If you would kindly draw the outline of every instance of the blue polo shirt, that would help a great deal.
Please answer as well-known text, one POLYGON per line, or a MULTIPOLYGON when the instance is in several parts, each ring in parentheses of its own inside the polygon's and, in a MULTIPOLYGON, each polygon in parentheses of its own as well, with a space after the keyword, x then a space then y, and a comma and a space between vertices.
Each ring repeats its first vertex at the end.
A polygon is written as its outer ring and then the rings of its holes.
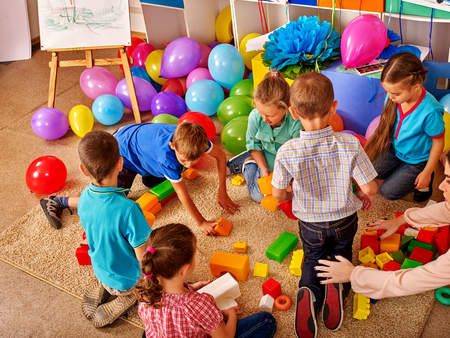
MULTIPOLYGON (((171 142, 177 126, 163 123, 144 123, 142 124, 134 124, 123 127, 114 135, 119 144, 120 154, 124 160, 124 167, 133 171, 143 176, 151 175, 157 177, 164 177, 172 182, 180 182, 182 179, 182 173, 185 167, 179 163, 173 150, 169 147, 169 142, 171 142)), ((206 154, 212 150, 212 143, 208 140, 208 147, 206 154)))
POLYGON ((443 119, 444 109, 434 97, 422 87, 422 95, 416 104, 408 112, 403 112, 400 105, 398 105, 397 114, 392 142, 397 157, 401 160, 407 163, 412 164, 428 161, 433 140, 444 136, 445 131, 445 127, 443 119))
POLYGON ((100 282, 114 289, 123 291, 132 288, 139 278, 140 268, 139 262, 136 257, 134 249, 144 245, 150 233, 151 229, 144 216, 139 204, 127 198, 124 193, 127 189, 112 187, 97 187, 91 183, 89 187, 83 190, 79 200, 78 211, 81 223, 85 231, 89 246, 89 255, 91 259, 94 272, 100 282))

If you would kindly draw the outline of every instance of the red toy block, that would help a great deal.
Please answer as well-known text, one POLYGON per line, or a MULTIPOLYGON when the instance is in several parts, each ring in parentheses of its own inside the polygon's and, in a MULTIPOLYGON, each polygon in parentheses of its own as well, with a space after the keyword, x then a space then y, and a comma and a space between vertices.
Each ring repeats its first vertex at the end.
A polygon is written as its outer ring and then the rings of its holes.
POLYGON ((434 234, 433 232, 421 229, 416 239, 417 241, 428 244, 433 245, 434 245, 434 234))
POLYGON ((407 225, 402 225, 404 226, 399 227, 397 231, 396 230, 396 234, 401 234, 399 235, 404 236, 404 233, 407 227, 407 225))
POLYGON ((275 299, 282 294, 281 290, 281 286, 278 282, 271 278, 269 278, 262 286, 263 295, 269 294, 271 297, 275 299))
POLYGON ((435 237, 435 242, 438 253, 441 255, 445 254, 448 250, 448 248, 449 248, 447 239, 448 235, 447 234, 438 232, 435 237))
POLYGON ((383 266, 383 271, 395 271, 400 270, 401 266, 402 265, 393 260, 391 261, 390 261, 383 266))
POLYGON ((161 201, 159 202, 161 205, 162 206, 172 199, 174 197, 178 194, 175 193, 177 192, 173 193, 165 198, 161 201))
POLYGON ((424 264, 425 264, 432 261, 433 257, 433 252, 429 250, 424 249, 420 247, 416 246, 413 250, 410 256, 409 255, 409 259, 416 261, 421 262, 424 264))
POLYGON ((82 246, 76 249, 76 256, 80 265, 92 265, 91 263, 91 259, 88 253, 89 249, 89 246, 82 246))
POLYGON ((380 241, 379 243, 377 236, 363 235, 361 237, 361 241, 360 250, 362 250, 369 245, 377 256, 380 252, 380 241))
POLYGON ((284 201, 279 204, 278 208, 282 210, 288 218, 292 219, 293 220, 297 220, 298 218, 293 214, 292 209, 292 200, 288 201, 284 201))
POLYGON ((450 230, 449 226, 445 226, 443 227, 439 227, 438 233, 444 233, 447 239, 447 246, 449 246, 450 244, 450 230))

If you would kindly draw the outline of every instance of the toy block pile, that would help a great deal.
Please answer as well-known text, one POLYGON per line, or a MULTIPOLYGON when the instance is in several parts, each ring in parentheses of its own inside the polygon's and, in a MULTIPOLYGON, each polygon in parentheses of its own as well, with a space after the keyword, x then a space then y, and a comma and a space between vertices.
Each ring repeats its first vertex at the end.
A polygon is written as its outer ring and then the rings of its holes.
MULTIPOLYGON (((423 265, 435 259, 437 254, 441 255, 447 252, 450 243, 449 226, 418 229, 409 228, 409 225, 404 225, 398 229, 396 233, 378 242, 378 238, 385 230, 372 231, 367 227, 361 237, 361 243, 359 255, 359 259, 362 266, 388 271, 412 268, 423 265)), ((367 315, 360 315, 359 313, 365 313, 369 314, 370 303, 355 298, 354 306, 358 306, 359 308, 354 309, 354 318, 361 319, 366 319, 367 315), (362 310, 358 312, 360 307, 362 310)), ((396 213, 396 217, 400 217, 404 213, 396 213)))

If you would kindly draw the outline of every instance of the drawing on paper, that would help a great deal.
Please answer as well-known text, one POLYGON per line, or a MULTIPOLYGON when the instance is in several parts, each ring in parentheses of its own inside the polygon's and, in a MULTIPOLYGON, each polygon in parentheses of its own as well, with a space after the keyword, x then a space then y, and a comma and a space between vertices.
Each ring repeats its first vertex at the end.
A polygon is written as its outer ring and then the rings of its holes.
POLYGON ((38 0, 39 14, 39 20, 41 43, 41 49, 50 49, 105 46, 118 45, 130 45, 131 40, 130 33, 129 6, 127 0, 38 0))
POLYGON ((404 0, 404 1, 415 4, 433 8, 450 12, 450 0, 404 0))

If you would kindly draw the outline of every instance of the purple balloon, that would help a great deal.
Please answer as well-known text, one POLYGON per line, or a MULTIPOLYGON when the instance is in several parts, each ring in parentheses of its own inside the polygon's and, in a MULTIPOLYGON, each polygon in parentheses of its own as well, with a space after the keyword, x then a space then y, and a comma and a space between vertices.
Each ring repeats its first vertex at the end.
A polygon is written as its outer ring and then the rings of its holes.
POLYGON ((185 102, 181 97, 174 93, 166 91, 167 92, 162 92, 157 94, 152 101, 151 106, 152 115, 156 116, 160 114, 168 114, 180 118, 183 114, 187 112, 187 106, 185 102))
POLYGON ((132 65, 142 67, 146 70, 146 65, 145 65, 147 57, 153 51, 157 49, 152 45, 148 43, 142 43, 138 45, 137 45, 134 50, 132 54, 132 56, 134 64, 132 65))
MULTIPOLYGON (((135 89, 137 99, 140 111, 147 111, 151 110, 151 104, 152 100, 157 93, 154 87, 150 83, 143 79, 138 77, 132 76, 135 89)), ((132 110, 132 107, 126 79, 124 78, 118 83, 115 91, 115 95, 120 99, 125 107, 132 110)))
POLYGON ((214 81, 208 69, 204 68, 197 68, 192 71, 191 71, 187 77, 186 84, 187 90, 194 82, 205 79, 212 80, 214 81))
POLYGON ((222 44, 219 42, 213 42, 208 45, 208 46, 211 50, 218 45, 222 44))
POLYGON ((66 134, 69 128, 69 122, 67 116, 58 109, 46 107, 47 108, 42 108, 33 114, 31 121, 31 126, 36 135, 40 137, 48 140, 52 140, 60 138, 66 134))
POLYGON ((372 135, 378 127, 378 126, 380 122, 381 115, 379 116, 378 116, 374 119, 371 122, 367 128, 365 135, 365 138, 368 140, 372 135))
POLYGON ((187 37, 182 37, 174 40, 170 43, 164 51, 162 58, 160 72, 161 76, 167 79, 181 77, 185 76, 198 66, 201 56, 201 49, 198 43, 194 39, 187 37))
POLYGON ((80 77, 80 84, 81 88, 86 95, 94 100, 99 96, 106 94, 114 95, 115 91, 118 81, 114 75, 108 70, 104 68, 100 67, 93 67, 87 69, 83 71, 80 77))

